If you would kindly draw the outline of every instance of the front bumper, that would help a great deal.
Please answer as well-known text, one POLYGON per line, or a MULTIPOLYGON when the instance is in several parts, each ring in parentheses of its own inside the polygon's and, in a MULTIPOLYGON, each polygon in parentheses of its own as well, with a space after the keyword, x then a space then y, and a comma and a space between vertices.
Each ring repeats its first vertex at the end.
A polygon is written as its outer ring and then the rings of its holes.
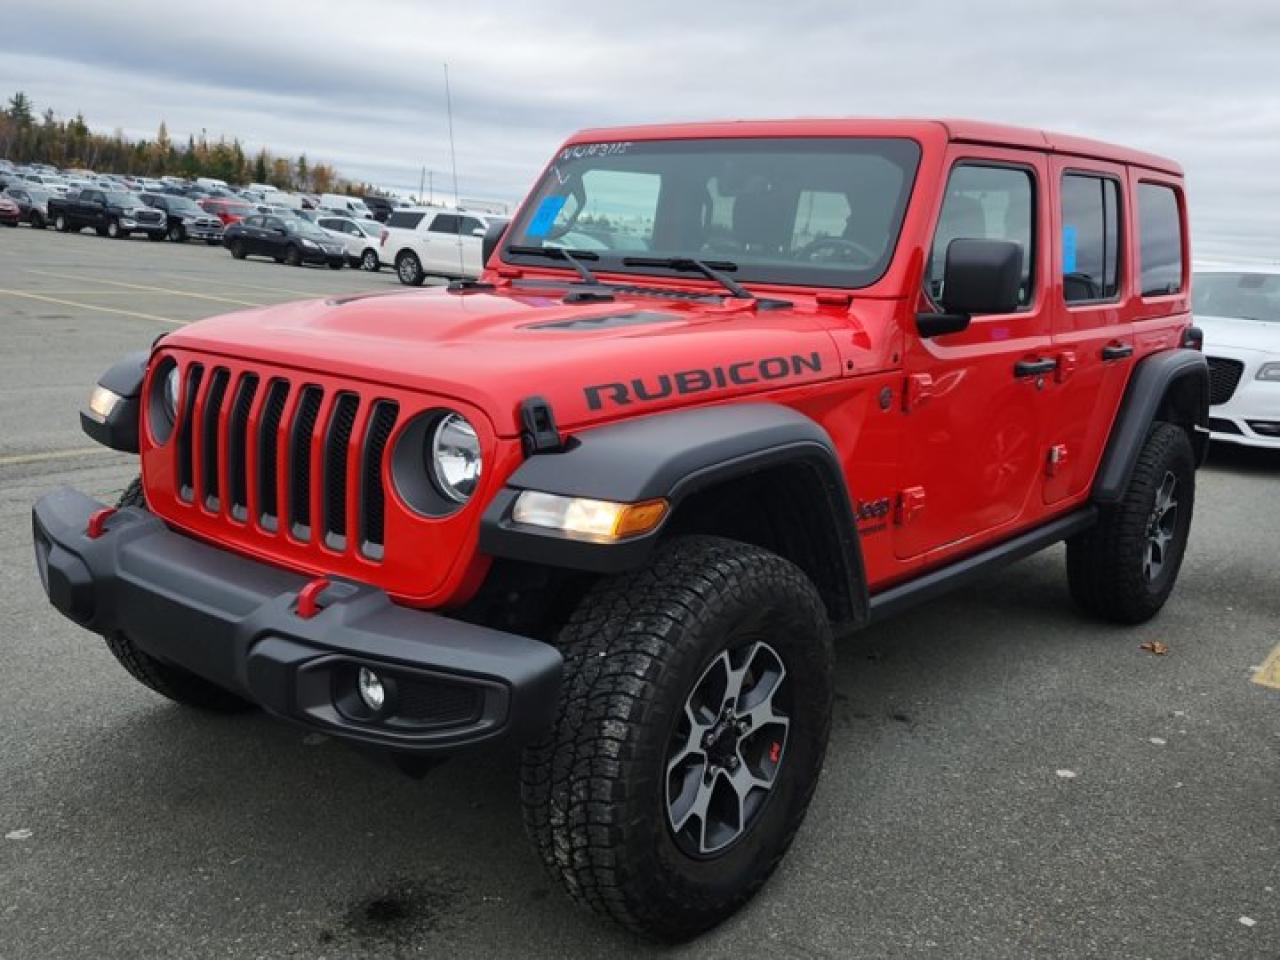
POLYGON ((298 593, 311 579, 196 541, 171 530, 156 516, 134 507, 112 514, 98 538, 88 535, 89 518, 104 505, 65 487, 46 495, 32 508, 36 562, 50 603, 73 621, 101 635, 125 634, 141 650, 234 692, 273 713, 337 738, 423 756, 438 756, 509 740, 520 742, 538 736, 551 721, 563 662, 557 650, 542 642, 394 604, 384 592, 370 586, 336 579, 319 596, 319 610, 309 617, 300 612, 298 593), (355 696, 355 675, 363 665, 388 681, 388 704, 374 717, 355 696))
POLYGON ((1242 365, 1241 377, 1227 402, 1209 407, 1209 425, 1212 440, 1267 449, 1280 449, 1280 382, 1256 379, 1263 364, 1280 362, 1280 353, 1215 345, 1207 351, 1214 358, 1236 361, 1242 365))
POLYGON ((125 217, 118 220, 119 228, 122 233, 131 234, 167 234, 167 223, 163 220, 142 222, 131 218, 125 217))
POLYGON ((183 224, 182 229, 186 237, 192 240, 221 241, 223 233, 223 228, 220 224, 216 226, 195 224, 183 224))

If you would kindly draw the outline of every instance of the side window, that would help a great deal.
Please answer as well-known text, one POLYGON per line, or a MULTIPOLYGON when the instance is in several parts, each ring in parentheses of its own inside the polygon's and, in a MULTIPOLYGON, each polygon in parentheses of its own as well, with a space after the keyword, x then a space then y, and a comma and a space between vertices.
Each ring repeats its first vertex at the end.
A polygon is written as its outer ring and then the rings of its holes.
POLYGON ((388 218, 386 226, 393 228, 415 229, 421 222, 425 215, 421 212, 401 211, 395 211, 388 218))
POLYGON ((947 246, 955 239, 985 239, 1013 241, 1022 247, 1022 279, 1019 302, 1022 307, 1030 304, 1033 295, 1035 246, 1034 187, 1031 172, 1020 168, 965 163, 956 166, 951 172, 930 255, 926 280, 928 293, 935 299, 941 296, 947 246))
POLYGON ((1114 300, 1119 293, 1119 190, 1117 182, 1109 178, 1078 174, 1065 174, 1061 184, 1063 294, 1067 304, 1114 300))
POLYGON ((1143 182, 1138 185, 1137 195, 1141 292, 1143 296, 1163 295, 1179 292, 1182 286, 1183 242, 1177 197, 1173 189, 1165 185, 1143 182))
POLYGON ((472 217, 461 217, 459 229, 463 235, 472 236, 476 230, 484 230, 484 224, 479 220, 472 217))
POLYGON ((430 232, 457 234, 459 230, 458 226, 460 218, 456 215, 450 214, 438 214, 429 227, 430 232))
POLYGON ((329 218, 321 218, 318 222, 318 226, 325 229, 340 229, 340 222, 329 218))

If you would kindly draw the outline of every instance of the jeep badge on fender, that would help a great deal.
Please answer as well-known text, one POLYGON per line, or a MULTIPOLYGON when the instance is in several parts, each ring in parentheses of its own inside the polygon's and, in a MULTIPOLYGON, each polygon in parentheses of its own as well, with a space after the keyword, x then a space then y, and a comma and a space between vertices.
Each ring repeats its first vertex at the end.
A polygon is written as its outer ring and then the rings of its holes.
POLYGON ((833 701, 833 638, 1041 548, 1066 540, 1068 590, 1088 615, 1132 625, 1156 616, 1174 588, 1189 538, 1207 423, 1207 366, 1190 331, 1186 205, 1181 167, 1165 158, 1079 138, 967 121, 804 120, 637 127, 580 133, 565 142, 510 225, 495 223, 483 238, 483 276, 444 288, 279 305, 193 322, 110 367, 93 390, 81 424, 96 442, 138 455, 139 476, 114 506, 62 488, 34 505, 35 560, 51 604, 96 635, 140 683, 182 704, 225 711, 255 707, 418 768, 459 753, 521 744, 520 788, 527 834, 572 898, 631 930, 671 942, 691 938, 739 910, 766 881, 800 827, 824 762, 833 701), (1119 245, 1095 227, 1118 214, 1119 245))

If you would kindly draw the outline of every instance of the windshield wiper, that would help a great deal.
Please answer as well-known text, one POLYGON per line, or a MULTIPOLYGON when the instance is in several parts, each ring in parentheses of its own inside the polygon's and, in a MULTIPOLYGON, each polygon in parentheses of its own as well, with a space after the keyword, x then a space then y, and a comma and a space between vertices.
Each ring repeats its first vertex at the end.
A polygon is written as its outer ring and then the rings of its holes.
POLYGON ((506 248, 507 252, 518 255, 537 256, 566 261, 578 272, 584 282, 593 286, 599 286, 603 285, 595 276, 580 260, 599 260, 599 255, 593 251, 579 250, 571 250, 559 247, 553 247, 522 245, 511 245, 506 248))
POLYGON ((737 264, 727 261, 715 261, 709 262, 689 257, 624 257, 622 261, 624 266, 661 267, 683 272, 696 272, 722 285, 737 299, 755 299, 754 295, 732 279, 719 272, 723 270, 737 270, 737 264))

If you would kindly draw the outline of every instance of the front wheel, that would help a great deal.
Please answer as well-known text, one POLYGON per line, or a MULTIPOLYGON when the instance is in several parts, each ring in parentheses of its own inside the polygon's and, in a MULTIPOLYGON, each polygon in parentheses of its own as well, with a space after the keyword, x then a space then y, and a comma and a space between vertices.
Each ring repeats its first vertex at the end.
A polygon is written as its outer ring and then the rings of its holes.
POLYGON ((1188 542, 1195 496, 1195 461, 1187 431, 1171 423, 1157 422, 1150 430, 1122 499, 1116 504, 1102 507, 1097 525, 1068 541, 1067 555, 1069 587, 1074 600, 1085 610, 1101 618, 1123 624, 1143 623, 1159 612, 1173 590, 1188 542))
POLYGON ((238 240, 233 240, 229 246, 230 254, 236 259, 241 260, 245 259, 247 253, 243 243, 238 240))
POLYGON ((398 278, 403 285, 422 286, 426 276, 418 257, 414 252, 406 250, 401 252, 396 259, 396 268, 398 278))
POLYGON ((168 238, 171 242, 180 243, 186 241, 186 236, 184 228, 179 224, 172 224, 168 230, 168 238))
POLYGON ((114 219, 110 219, 106 226, 106 235, 112 239, 120 239, 123 235, 118 221, 114 219))
MULTIPOLYGON (((184 670, 156 659, 140 649, 125 634, 117 633, 106 638, 108 649, 131 676, 152 690, 178 703, 220 713, 241 712, 252 708, 252 704, 230 692, 184 670)), ((117 503, 117 508, 136 507, 147 509, 140 477, 136 477, 125 490, 117 503)))
POLYGON ((802 571, 776 554, 738 542, 710 537, 682 537, 666 543, 642 571, 601 581, 586 595, 558 640, 566 662, 556 717, 548 736, 524 751, 521 776, 525 825, 547 868, 575 900, 636 932, 672 942, 691 938, 729 917, 766 882, 799 828, 820 773, 830 726, 833 661, 831 633, 822 599, 802 571))
POLYGON ((284 257, 284 261, 287 265, 297 267, 302 266, 302 256, 299 248, 291 245, 287 249, 284 257))
POLYGON ((332 260, 327 263, 328 267, 332 270, 339 270, 343 269, 344 264, 339 261, 332 261, 332 260))
POLYGON ((370 247, 363 252, 359 262, 360 268, 367 272, 379 272, 381 264, 377 252, 370 247))
POLYGON ((167 234, 159 232, 149 232, 147 235, 149 241, 154 242, 160 242, 167 239, 167 234))
POLYGON ((32 229, 37 229, 42 230, 46 228, 47 224, 44 216, 38 213, 32 213, 30 220, 30 225, 32 229))

